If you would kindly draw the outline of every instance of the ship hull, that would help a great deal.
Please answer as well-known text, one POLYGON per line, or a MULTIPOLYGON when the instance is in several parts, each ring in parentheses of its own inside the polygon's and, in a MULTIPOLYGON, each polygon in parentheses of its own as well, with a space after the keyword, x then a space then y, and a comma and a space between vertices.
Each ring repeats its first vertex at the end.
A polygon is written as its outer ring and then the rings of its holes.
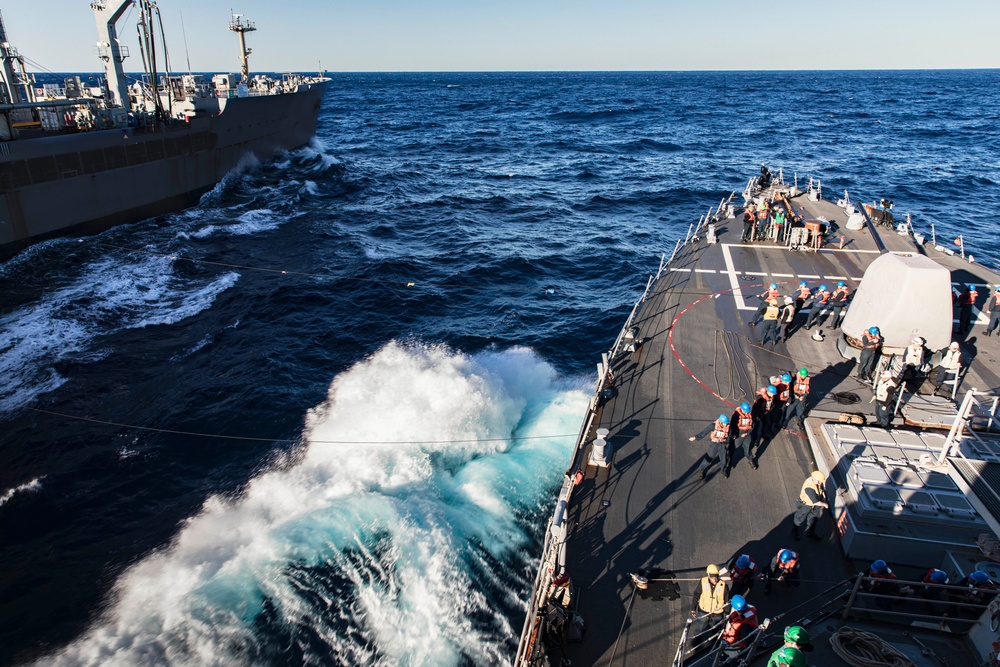
POLYGON ((266 161, 279 152, 305 146, 314 135, 325 83, 318 83, 288 94, 231 99, 221 114, 155 130, 108 130, 15 141, 0 146, 0 256, 9 256, 33 242, 58 235, 92 232, 185 208, 218 183, 227 173, 253 160, 266 161))

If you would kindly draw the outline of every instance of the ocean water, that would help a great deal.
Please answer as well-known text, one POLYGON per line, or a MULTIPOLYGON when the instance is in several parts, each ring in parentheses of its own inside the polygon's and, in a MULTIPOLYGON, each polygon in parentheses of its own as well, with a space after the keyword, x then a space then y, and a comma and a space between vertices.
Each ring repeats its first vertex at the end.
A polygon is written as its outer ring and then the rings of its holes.
POLYGON ((756 173, 761 161, 801 182, 819 177, 828 198, 889 199, 924 232, 933 224, 941 241, 962 234, 979 261, 997 265, 995 212, 1000 206, 1000 71, 449 74, 336 74, 323 104, 317 137, 310 146, 230 176, 193 208, 92 236, 45 241, 0 266, 0 663, 59 665, 477 665, 510 663, 516 649, 542 533, 595 379, 595 368, 660 260, 701 214, 756 173))

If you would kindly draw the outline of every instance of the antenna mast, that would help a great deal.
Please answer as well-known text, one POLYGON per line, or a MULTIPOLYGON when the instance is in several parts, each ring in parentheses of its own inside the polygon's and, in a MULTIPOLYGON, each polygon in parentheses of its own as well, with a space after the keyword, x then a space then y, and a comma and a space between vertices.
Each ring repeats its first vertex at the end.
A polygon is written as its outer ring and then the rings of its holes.
POLYGON ((238 34, 240 50, 242 83, 248 84, 249 80, 249 72, 248 57, 252 50, 246 47, 245 37, 245 33, 255 31, 256 28, 254 23, 244 18, 239 14, 231 14, 231 20, 228 28, 238 34))

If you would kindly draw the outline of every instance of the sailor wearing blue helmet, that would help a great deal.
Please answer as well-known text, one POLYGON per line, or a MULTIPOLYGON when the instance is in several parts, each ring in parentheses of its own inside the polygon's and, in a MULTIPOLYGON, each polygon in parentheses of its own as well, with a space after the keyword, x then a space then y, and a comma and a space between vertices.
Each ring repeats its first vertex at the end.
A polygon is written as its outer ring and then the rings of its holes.
POLYGON ((874 372, 883 341, 878 327, 873 326, 863 333, 861 339, 861 351, 859 360, 858 373, 857 378, 862 381, 867 382, 872 382, 874 372))
POLYGON ((806 323, 805 329, 808 330, 818 321, 820 317, 825 315, 830 305, 832 294, 824 283, 819 288, 816 293, 811 304, 811 311, 806 323))
POLYGON ((831 329, 839 329, 843 318, 843 308, 847 305, 849 298, 849 291, 844 281, 839 281, 831 296, 830 302, 832 307, 831 329))
POLYGON ((978 293, 974 284, 969 284, 957 299, 959 308, 959 325, 957 333, 962 334, 968 333, 971 329, 971 320, 973 307, 978 297, 978 293))

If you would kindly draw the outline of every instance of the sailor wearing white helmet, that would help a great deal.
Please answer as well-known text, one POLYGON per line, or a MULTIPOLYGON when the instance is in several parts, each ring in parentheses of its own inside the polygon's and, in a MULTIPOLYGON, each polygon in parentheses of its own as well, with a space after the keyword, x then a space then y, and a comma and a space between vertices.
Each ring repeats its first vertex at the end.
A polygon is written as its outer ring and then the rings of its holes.
POLYGON ((883 371, 875 388, 875 394, 872 399, 876 404, 876 417, 879 424, 884 428, 889 429, 894 413, 894 404, 897 385, 896 379, 892 375, 891 371, 883 371))
POLYGON ((962 356, 960 346, 958 342, 954 341, 946 349, 942 351, 942 358, 935 370, 935 375, 934 382, 936 391, 940 389, 943 383, 949 379, 949 374, 953 374, 952 377, 957 379, 962 363, 962 356))

